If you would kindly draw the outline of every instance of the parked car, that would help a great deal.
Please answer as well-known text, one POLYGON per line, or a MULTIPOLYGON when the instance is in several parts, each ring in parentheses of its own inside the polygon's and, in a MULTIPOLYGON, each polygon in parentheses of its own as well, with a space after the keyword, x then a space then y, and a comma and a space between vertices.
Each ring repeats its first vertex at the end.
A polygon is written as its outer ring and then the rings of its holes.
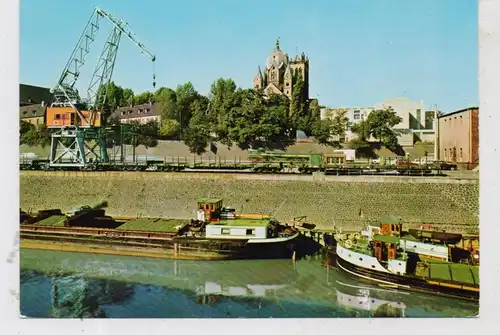
POLYGON ((395 165, 399 167, 413 167, 418 166, 420 165, 411 161, 401 160, 397 160, 399 161, 396 161, 395 165))
POLYGON ((452 171, 457 170, 457 164, 443 161, 436 161, 433 163, 433 167, 438 168, 442 170, 448 170, 452 171))

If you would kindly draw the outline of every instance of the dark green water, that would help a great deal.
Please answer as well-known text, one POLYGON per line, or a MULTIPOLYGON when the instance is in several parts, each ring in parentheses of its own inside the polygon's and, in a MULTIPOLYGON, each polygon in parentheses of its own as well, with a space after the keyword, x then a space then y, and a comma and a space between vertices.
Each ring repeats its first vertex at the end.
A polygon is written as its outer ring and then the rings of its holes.
POLYGON ((289 260, 212 261, 208 262, 184 261, 45 251, 24 249, 21 252, 21 273, 20 306, 21 314, 28 317, 75 317, 142 318, 223 318, 348 317, 469 317, 478 315, 478 304, 428 295, 385 290, 354 281, 333 268, 323 267, 321 257, 298 261, 294 264, 289 260))

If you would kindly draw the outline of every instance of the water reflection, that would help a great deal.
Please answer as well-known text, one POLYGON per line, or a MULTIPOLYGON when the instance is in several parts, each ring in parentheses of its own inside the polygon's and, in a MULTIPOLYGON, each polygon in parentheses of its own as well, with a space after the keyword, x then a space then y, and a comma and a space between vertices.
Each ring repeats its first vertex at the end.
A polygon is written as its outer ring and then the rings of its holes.
POLYGON ((43 251, 21 250, 21 310, 23 315, 35 317, 75 317, 79 318, 96 317, 398 317, 433 316, 472 316, 477 314, 479 305, 419 294, 411 294, 369 286, 353 281, 334 268, 323 266, 321 258, 311 258, 293 263, 289 260, 212 261, 208 262, 180 261, 43 251))

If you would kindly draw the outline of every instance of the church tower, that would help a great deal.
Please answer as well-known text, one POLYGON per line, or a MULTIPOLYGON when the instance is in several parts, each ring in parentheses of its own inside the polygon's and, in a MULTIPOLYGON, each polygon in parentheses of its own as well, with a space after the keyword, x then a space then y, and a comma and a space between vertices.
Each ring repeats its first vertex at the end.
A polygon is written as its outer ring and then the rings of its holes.
POLYGON ((287 57, 289 56, 281 50, 279 40, 277 40, 275 49, 269 54, 266 60, 266 64, 263 73, 259 65, 257 74, 253 80, 253 85, 254 89, 263 89, 265 94, 282 94, 291 99, 293 94, 293 88, 300 73, 300 75, 304 83, 304 87, 303 94, 305 99, 309 99, 309 58, 303 53, 292 58, 287 57))

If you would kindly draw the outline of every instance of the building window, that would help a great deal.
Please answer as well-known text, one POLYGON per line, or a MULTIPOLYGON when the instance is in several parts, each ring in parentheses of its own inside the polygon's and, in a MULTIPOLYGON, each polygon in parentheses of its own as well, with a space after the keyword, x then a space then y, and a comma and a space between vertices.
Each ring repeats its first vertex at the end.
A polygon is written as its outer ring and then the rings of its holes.
POLYGON ((460 148, 459 153, 460 157, 459 155, 460 159, 461 161, 463 157, 463 152, 462 148, 460 148))
POLYGON ((353 112, 353 116, 354 120, 359 120, 361 117, 360 111, 358 110, 356 110, 353 112))
POLYGON ((426 111, 425 114, 425 129, 433 129, 434 127, 433 123, 434 121, 434 112, 432 111, 426 111))
POLYGON ((58 120, 60 119, 60 114, 55 114, 55 119, 58 120))
POLYGON ((148 109, 145 109, 144 112, 147 113, 151 110, 148 109))

